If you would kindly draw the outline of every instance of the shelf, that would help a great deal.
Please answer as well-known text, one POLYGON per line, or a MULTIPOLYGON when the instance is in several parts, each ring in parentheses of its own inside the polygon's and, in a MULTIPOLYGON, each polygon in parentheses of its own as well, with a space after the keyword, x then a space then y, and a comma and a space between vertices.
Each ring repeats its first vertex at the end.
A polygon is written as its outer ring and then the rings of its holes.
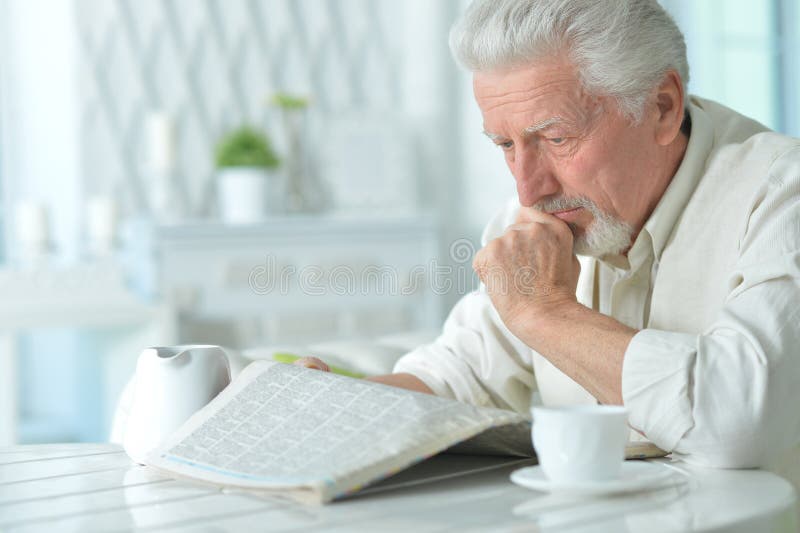
POLYGON ((140 235, 144 232, 157 235, 159 240, 171 241, 228 239, 277 238, 338 233, 357 233, 361 235, 369 235, 406 234, 410 232, 437 231, 439 218, 430 213, 378 216, 362 216, 350 214, 298 215, 286 215, 270 217, 259 223, 233 225, 211 220, 202 220, 173 224, 155 224, 145 221, 131 222, 128 229, 135 235, 140 235))

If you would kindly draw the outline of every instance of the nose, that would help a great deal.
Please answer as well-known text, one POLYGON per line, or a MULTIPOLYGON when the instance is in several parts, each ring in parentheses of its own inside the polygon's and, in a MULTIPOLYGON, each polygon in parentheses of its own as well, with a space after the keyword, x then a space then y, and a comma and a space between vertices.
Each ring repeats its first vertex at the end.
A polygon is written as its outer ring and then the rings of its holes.
POLYGON ((521 205, 525 207, 533 206, 540 200, 546 197, 556 195, 560 189, 560 185, 555 175, 551 164, 539 154, 535 147, 526 147, 516 153, 513 161, 509 161, 509 167, 515 179, 518 196, 521 205))

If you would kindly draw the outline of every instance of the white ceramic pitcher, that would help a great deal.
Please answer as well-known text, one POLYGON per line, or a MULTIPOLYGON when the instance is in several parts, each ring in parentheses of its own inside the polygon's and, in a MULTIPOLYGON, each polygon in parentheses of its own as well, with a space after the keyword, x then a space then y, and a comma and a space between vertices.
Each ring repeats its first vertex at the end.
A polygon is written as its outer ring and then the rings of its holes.
POLYGON ((142 463, 147 454, 156 448, 194 413, 203 407, 230 383, 230 368, 227 356, 220 347, 211 345, 181 345, 175 346, 146 348, 140 355, 137 364, 132 406, 123 441, 126 453, 136 462, 142 463))

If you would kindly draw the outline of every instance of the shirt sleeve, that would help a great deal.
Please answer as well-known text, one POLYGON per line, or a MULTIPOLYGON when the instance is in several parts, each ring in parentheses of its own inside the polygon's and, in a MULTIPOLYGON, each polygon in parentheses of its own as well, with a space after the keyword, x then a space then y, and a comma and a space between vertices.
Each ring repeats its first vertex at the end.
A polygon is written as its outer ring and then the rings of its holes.
POLYGON ((401 358, 394 367, 394 373, 406 372, 415 375, 429 386, 435 394, 480 406, 498 407, 523 412, 529 407, 531 393, 535 383, 531 365, 531 350, 508 331, 494 308, 488 295, 481 290, 465 296, 457 303, 445 323, 442 334, 433 343, 419 347, 401 358))
MULTIPOLYGON (((464 296, 452 310, 444 325, 442 334, 431 344, 422 346, 403 356, 393 368, 396 373, 404 372, 412 374, 422 380, 436 394, 476 405, 512 409, 519 412, 527 411, 535 381, 532 369, 531 350, 512 334, 504 325, 485 290, 481 289, 464 296)), ((519 208, 518 202, 515 197, 491 219, 482 236, 482 244, 502 234, 506 227, 514 221, 519 208)))
POLYGON ((629 345, 624 358, 622 384, 624 404, 629 408, 629 422, 661 448, 672 451, 689 462, 716 467, 761 467, 773 456, 800 443, 800 416, 798 412, 797 392, 800 388, 800 152, 794 150, 774 163, 765 190, 750 218, 737 265, 729 277, 730 292, 721 312, 713 324, 699 335, 647 329, 636 334, 629 345))

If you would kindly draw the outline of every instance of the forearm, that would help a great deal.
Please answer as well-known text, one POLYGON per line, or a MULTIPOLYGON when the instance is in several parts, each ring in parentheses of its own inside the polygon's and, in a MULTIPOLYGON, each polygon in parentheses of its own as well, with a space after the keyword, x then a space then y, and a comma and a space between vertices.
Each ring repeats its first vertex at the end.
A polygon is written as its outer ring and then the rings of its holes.
MULTIPOLYGON (((435 394, 424 382, 412 374, 408 373, 395 373, 391 374, 368 377, 364 379, 378 383, 424 393, 431 394, 435 394)), ((306 356, 296 360, 293 364, 296 365, 319 370, 327 372, 331 371, 329 366, 325 362, 318 358, 310 356, 306 356)))
POLYGON ((574 303, 557 308, 557 312, 541 313, 537 319, 529 321, 529 326, 521 334, 521 340, 546 358, 561 371, 578 383, 603 404, 622 404, 622 371, 624 355, 631 340, 637 332, 614 319, 578 304, 574 303))
POLYGON ((368 377, 367 380, 388 385, 428 394, 433 394, 433 391, 421 380, 412 374, 404 373, 397 373, 395 374, 391 374, 368 377))

